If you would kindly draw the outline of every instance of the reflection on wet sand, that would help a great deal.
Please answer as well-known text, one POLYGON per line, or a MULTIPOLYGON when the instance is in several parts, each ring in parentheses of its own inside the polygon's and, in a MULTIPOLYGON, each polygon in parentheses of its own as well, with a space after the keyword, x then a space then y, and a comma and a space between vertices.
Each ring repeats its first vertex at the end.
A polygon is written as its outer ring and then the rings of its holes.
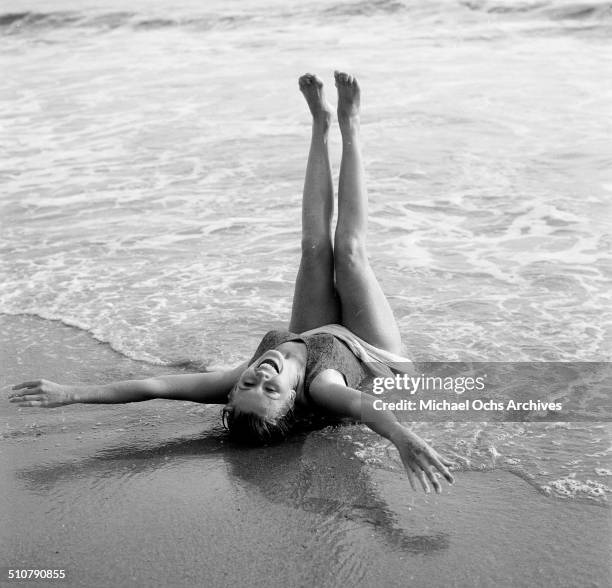
POLYGON ((126 485, 160 473, 180 478, 182 467, 192 468, 195 460, 202 468, 202 474, 224 468, 231 484, 236 484, 255 492, 271 503, 280 504, 322 517, 319 532, 334 546, 333 535, 345 534, 356 528, 368 527, 382 540, 395 550, 419 554, 425 554, 448 548, 450 538, 444 533, 414 534, 398 525, 396 514, 381 498, 361 462, 343 453, 340 441, 316 434, 302 435, 280 445, 257 448, 240 447, 228 441, 221 429, 208 430, 196 438, 183 438, 144 444, 137 443, 102 449, 89 458, 17 469, 17 478, 24 482, 30 491, 47 495, 51 492, 62 493, 59 486, 72 483, 76 478, 95 486, 121 484, 124 492, 128 492, 126 485))

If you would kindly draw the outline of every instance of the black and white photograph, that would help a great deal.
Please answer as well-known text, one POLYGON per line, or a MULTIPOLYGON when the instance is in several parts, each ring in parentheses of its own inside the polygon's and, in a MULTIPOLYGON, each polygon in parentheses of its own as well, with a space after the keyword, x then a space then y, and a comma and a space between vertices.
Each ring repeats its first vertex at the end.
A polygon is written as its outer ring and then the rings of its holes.
POLYGON ((406 588, 609 588, 612 580, 612 3, 599 0, 304 0, 0 0, 0 358, 0 586, 88 588, 406 588))

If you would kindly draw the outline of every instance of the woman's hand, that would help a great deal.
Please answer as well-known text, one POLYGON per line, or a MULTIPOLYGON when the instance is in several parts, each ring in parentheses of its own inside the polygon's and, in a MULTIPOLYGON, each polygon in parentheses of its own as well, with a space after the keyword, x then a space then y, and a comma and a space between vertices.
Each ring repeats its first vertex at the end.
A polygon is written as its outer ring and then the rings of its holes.
POLYGON ((72 395, 70 391, 71 387, 62 385, 46 380, 36 380, 22 383, 12 387, 13 391, 9 396, 9 401, 19 406, 32 407, 42 407, 51 408, 70 404, 74 402, 72 395))
POLYGON ((451 485, 455 480, 447 467, 453 465, 441 456, 420 437, 398 423, 397 427, 390 438, 398 449, 412 488, 416 491, 416 478, 420 481, 421 485, 426 493, 430 493, 429 480, 437 493, 441 493, 441 487, 438 477, 440 472, 451 485))

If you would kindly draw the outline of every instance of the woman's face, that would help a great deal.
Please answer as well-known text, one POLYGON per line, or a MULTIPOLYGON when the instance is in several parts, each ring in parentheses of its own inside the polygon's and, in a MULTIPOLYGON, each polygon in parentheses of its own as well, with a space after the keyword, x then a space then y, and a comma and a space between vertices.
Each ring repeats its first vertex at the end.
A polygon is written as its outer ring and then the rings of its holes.
POLYGON ((295 367, 291 361, 277 350, 273 349, 268 351, 254 361, 241 375, 229 398, 231 404, 242 412, 254 413, 264 418, 273 418, 280 415, 295 398, 295 390, 297 386, 297 376, 295 367))

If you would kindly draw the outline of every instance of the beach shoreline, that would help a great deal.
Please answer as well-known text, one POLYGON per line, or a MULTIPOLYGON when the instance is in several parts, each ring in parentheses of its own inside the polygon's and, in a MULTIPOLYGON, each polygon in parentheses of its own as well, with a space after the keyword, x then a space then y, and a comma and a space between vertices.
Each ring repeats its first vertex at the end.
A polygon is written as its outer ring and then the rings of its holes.
MULTIPOLYGON (((155 401, 124 406, 71 406, 56 410, 18 409, 5 402, 0 457, 4 474, 2 484, 2 562, 3 569, 29 568, 66 569, 65 586, 189 586, 194 585, 353 586, 545 586, 606 585, 609 579, 610 511, 606 506, 548 498, 509 471, 457 472, 457 484, 437 497, 413 493, 402 473, 365 465, 340 441, 344 435, 315 432, 271 448, 237 448, 228 443, 220 425, 218 408, 180 402, 155 401)), ((169 369, 126 360, 88 335, 63 325, 30 317, 3 317, 0 321, 5 332, 3 385, 36 374, 54 378, 88 373, 92 379, 112 368, 112 377, 146 377, 169 369)))
POLYGON ((197 586, 482 588, 612 586, 612 460, 610 249, 609 107, 612 13, 609 2, 488 0, 445 2, 248 0, 244 2, 134 0, 128 7, 117 0, 25 0, 16 11, 0 13, 0 61, 4 66, 0 110, 3 130, 0 325, 0 586, 151 587, 197 586), (347 195, 348 176, 368 187, 367 259, 392 309, 376 331, 396 321, 406 356, 421 375, 433 377, 450 362, 470 366, 439 392, 420 386, 419 415, 409 403, 416 388, 383 389, 362 379, 361 390, 373 393, 422 440, 452 462, 457 483, 434 497, 411 489, 396 446, 369 427, 363 411, 359 424, 315 419, 280 445, 256 448, 234 446, 221 424, 221 406, 159 399, 122 405, 72 405, 54 409, 20 408, 5 400, 13 384, 42 378, 66 384, 97 384, 237 366, 249 359, 267 331, 288 327, 294 300, 315 302, 319 272, 306 280, 308 292, 293 296, 304 244, 321 245, 326 225, 339 227, 334 268, 324 273, 343 304, 331 315, 348 327, 369 323, 367 308, 351 303, 340 266, 349 261, 363 218, 347 228, 347 195), (335 70, 355 75, 361 89, 359 175, 350 173, 347 126, 347 87, 336 90, 335 70), (298 80, 308 71, 322 80, 331 109, 330 128, 312 122, 328 107, 305 100, 298 80), (331 183, 313 240, 299 233, 316 216, 301 210, 302 194, 331 183), (42 569, 65 573, 64 581, 9 581, 9 571, 42 569), (478 368, 486 369, 472 399, 468 392, 478 368))

